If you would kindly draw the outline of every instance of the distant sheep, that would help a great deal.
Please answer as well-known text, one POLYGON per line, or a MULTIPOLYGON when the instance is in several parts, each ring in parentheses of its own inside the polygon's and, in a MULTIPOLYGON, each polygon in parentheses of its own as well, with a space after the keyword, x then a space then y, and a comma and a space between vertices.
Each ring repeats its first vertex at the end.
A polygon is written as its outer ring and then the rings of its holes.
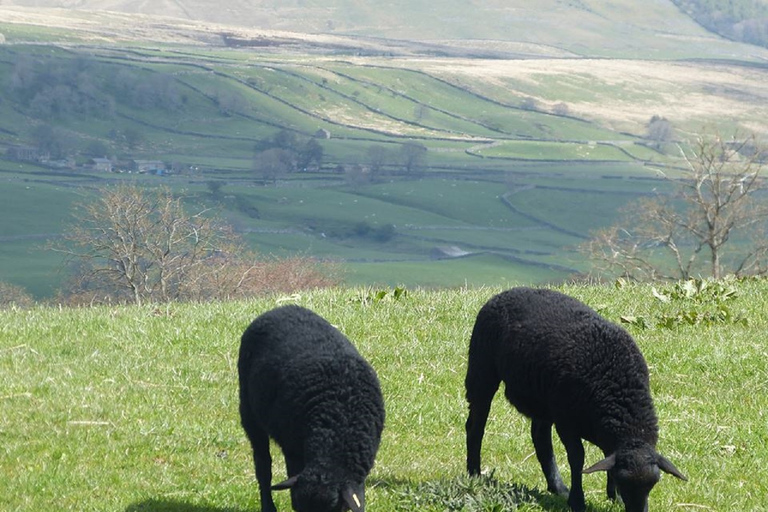
POLYGON ((480 473, 482 439, 492 400, 501 382, 505 382, 505 396, 518 411, 531 419, 531 433, 536 454, 546 478, 548 491, 567 497, 572 511, 581 512, 586 509, 581 474, 607 470, 607 495, 615 501, 617 487, 627 512, 644 512, 648 510, 648 494, 660 477, 660 470, 686 481, 685 476, 667 459, 656 452, 658 424, 650 392, 648 370, 642 355, 631 336, 622 328, 606 320, 584 304, 559 292, 544 289, 514 288, 492 297, 480 310, 471 335, 467 373, 465 383, 470 415, 466 423, 467 469, 472 476, 480 473), (565 447, 571 472, 571 488, 570 495, 558 471, 553 451, 551 430, 553 425, 565 447), (603 450, 605 458, 584 471, 583 438, 603 450))
POLYGON ((363 512, 365 507, 365 481, 373 465, 379 445, 385 417, 384 405, 376 373, 345 336, 324 319, 306 308, 290 305, 269 311, 256 318, 242 335, 238 364, 241 423, 252 446, 256 476, 259 486, 262 512, 276 512, 270 489, 272 475, 269 437, 273 438, 281 448, 286 462, 288 479, 273 486, 273 490, 290 489, 293 509, 299 512, 363 512))

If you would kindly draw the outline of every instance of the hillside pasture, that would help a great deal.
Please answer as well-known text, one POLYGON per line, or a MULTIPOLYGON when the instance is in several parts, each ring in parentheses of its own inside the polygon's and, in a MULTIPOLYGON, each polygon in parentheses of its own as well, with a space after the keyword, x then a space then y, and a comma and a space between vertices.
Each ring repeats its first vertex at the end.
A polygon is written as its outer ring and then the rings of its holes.
POLYGON ((608 220, 618 211, 630 202, 638 199, 640 195, 632 194, 610 193, 598 190, 584 190, 562 189, 546 187, 535 187, 507 196, 510 203, 522 213, 541 219, 546 219, 547 224, 574 234, 580 235, 586 239, 592 231, 609 225, 608 220), (578 216, 573 215, 576 211, 580 212, 578 216))
POLYGON ((111 43, 138 47, 148 39, 164 44, 202 45, 222 42, 222 34, 229 34, 243 41, 289 47, 313 46, 352 54, 356 51, 377 54, 491 56, 499 58, 545 56, 555 58, 593 57, 604 58, 639 58, 649 54, 666 58, 726 57, 748 51, 743 44, 735 43, 709 33, 672 3, 664 2, 641 6, 629 0, 611 1, 600 0, 587 5, 564 6, 555 0, 547 0, 534 5, 520 1, 469 6, 460 0, 445 0, 437 12, 429 1, 415 1, 393 4, 350 4, 346 1, 337 0, 318 5, 277 4, 268 2, 237 4, 225 10, 209 5, 186 1, 151 4, 125 5, 103 0, 86 0, 77 4, 77 8, 89 12, 40 8, 71 6, 59 0, 16 0, 13 6, 4 6, 3 17, 25 28, 10 32, 13 41, 33 35, 51 40, 111 43), (38 9, 19 9, 19 5, 33 6, 38 9), (52 27, 41 31, 37 26, 52 27), (126 12, 104 12, 119 9, 126 12))
MULTIPOLYGON (((36 128, 49 124, 82 168, 72 171, 0 159, 0 176, 15 186, 44 185, 64 198, 44 197, 27 203, 44 205, 33 211, 10 201, 2 205, 9 236, 0 247, 0 278, 30 287, 38 297, 50 296, 44 276, 56 272, 52 255, 41 253, 28 237, 61 234, 62 226, 47 223, 69 219, 71 194, 86 194, 95 186, 130 179, 151 187, 162 183, 187 198, 190 207, 213 207, 242 234, 252 248, 265 255, 301 254, 355 265, 350 275, 373 275, 364 267, 383 269, 390 284, 399 264, 402 285, 488 283, 488 274, 527 276, 533 284, 567 278, 566 269, 582 272, 588 265, 574 248, 591 230, 612 223, 621 205, 660 184, 659 177, 685 164, 672 144, 666 154, 649 148, 642 137, 650 115, 666 116, 683 139, 705 121, 720 128, 761 127, 764 120, 764 66, 757 62, 582 59, 474 59, 356 53, 316 48, 310 53, 278 47, 244 48, 178 43, 115 45, 91 39, 95 32, 86 32, 80 44, 47 45, 49 31, 3 20, 0 29, 13 44, 0 46, 0 73, 11 78, 26 66, 39 66, 39 80, 50 70, 88 70, 86 83, 64 72, 64 86, 107 97, 104 110, 50 112, 47 120, 22 89, 0 88, 0 151, 35 144, 36 128), (320 170, 281 176, 272 184, 256 171, 258 151, 282 129, 304 138, 322 131, 316 140, 325 152, 320 170), (86 170, 89 147, 101 147, 126 168, 133 159, 159 159, 184 173, 163 178, 123 174, 101 175, 86 170), (443 262, 425 270, 437 246, 455 246, 472 257, 455 265, 462 274, 443 262), (370 149, 384 148, 380 175, 356 180, 350 166, 370 167, 370 149), (411 142, 427 148, 420 166, 408 174, 404 168, 402 144, 411 142), (213 197, 205 183, 221 185, 221 197, 213 197), (568 115, 553 115, 554 106, 566 105, 568 115), (152 95, 138 85, 157 84, 152 95)), ((92 15, 108 25, 131 18, 92 15)), ((13 186, 0 193, 13 196, 13 186)))
MULTIPOLYGON (((468 225, 487 227, 529 227, 534 225, 531 221, 518 215, 506 208, 501 199, 506 190, 505 184, 497 181, 445 179, 434 179, 424 178, 419 180, 395 181, 367 186, 350 192, 360 195, 374 197, 381 201, 408 206, 419 210, 432 212, 441 216, 460 220, 468 225)), ((408 223, 422 227, 433 225, 442 225, 438 222, 414 220, 408 223)))
MULTIPOLYGON (((573 246, 578 240, 577 236, 554 232, 546 216, 539 218, 524 216, 505 205, 503 198, 507 190, 503 183, 441 179, 423 179, 371 185, 352 189, 270 188, 239 190, 231 195, 225 187, 224 192, 259 211, 258 219, 234 220, 236 226, 250 226, 249 240, 263 251, 281 254, 295 250, 325 258, 361 264, 391 262, 403 266, 428 259, 437 246, 456 246, 469 253, 490 253, 510 257, 505 261, 511 273, 520 272, 513 267, 526 267, 526 259, 533 265, 573 265, 573 246), (376 242, 375 230, 391 224, 394 228, 392 238, 376 242)), ((575 198, 568 204, 580 206, 585 216, 591 213, 590 205, 575 198)), ((475 282, 470 264, 457 282, 475 282)), ((401 284, 417 284, 404 277, 418 274, 404 271, 401 284)), ((457 283, 456 279, 446 272, 446 284, 457 283)), ((563 275, 562 270, 543 279, 551 280, 563 275)), ((527 275, 532 278, 547 272, 540 270, 527 275)), ((475 271, 481 275, 486 271, 479 268, 475 271)), ((434 273, 445 267, 437 265, 434 273)), ((474 260, 479 264, 485 260, 474 260)))
POLYGON ((458 258, 436 260, 425 258, 420 261, 408 260, 349 262, 344 265, 346 272, 344 276, 345 282, 353 286, 403 286, 412 281, 427 289, 456 288, 466 286, 490 286, 517 285, 525 283, 537 283, 542 284, 566 280, 572 274, 572 270, 554 268, 541 258, 536 256, 514 260, 502 253, 480 253, 458 258))
POLYGON ((511 93, 521 98, 530 97, 547 106, 560 102, 567 103, 571 115, 597 122, 605 129, 641 137, 650 118, 655 114, 669 119, 681 135, 700 132, 703 126, 716 127, 728 134, 738 127, 761 133, 766 132, 764 102, 759 99, 765 97, 765 67, 763 63, 738 62, 726 59, 718 60, 685 61, 604 59, 520 60, 511 61, 473 59, 453 62, 449 65, 438 60, 420 62, 420 69, 427 73, 459 83, 468 90, 502 102, 509 102, 511 93))
POLYGON ((19 238, 0 237, 0 281, 6 282, 22 287, 36 299, 51 299, 60 288, 66 277, 62 267, 64 260, 63 256, 47 249, 48 236, 31 236, 19 238))
POLYGON ((417 110, 429 121, 433 112, 447 112, 456 118, 470 121, 476 125, 491 130, 490 136, 555 140, 632 140, 630 136, 609 131, 578 119, 552 115, 546 111, 520 108, 523 98, 514 94, 514 89, 509 89, 503 94, 489 96, 485 94, 485 86, 494 82, 481 78, 471 83, 464 81, 462 74, 450 75, 439 73, 437 69, 426 72, 419 69, 404 69, 392 66, 361 65, 353 67, 348 64, 344 67, 331 63, 328 67, 338 73, 370 88, 389 91, 391 95, 410 99, 415 104, 423 106, 427 109, 417 110))
POLYGON ((414 228, 399 235, 406 237, 411 237, 430 241, 434 244, 450 245, 454 244, 465 250, 486 251, 501 253, 507 253, 521 257, 528 255, 532 258, 544 257, 557 255, 557 249, 564 249, 579 242, 579 238, 565 233, 556 231, 544 224, 530 227, 500 229, 494 228, 484 228, 466 229, 445 227, 441 228, 414 228))

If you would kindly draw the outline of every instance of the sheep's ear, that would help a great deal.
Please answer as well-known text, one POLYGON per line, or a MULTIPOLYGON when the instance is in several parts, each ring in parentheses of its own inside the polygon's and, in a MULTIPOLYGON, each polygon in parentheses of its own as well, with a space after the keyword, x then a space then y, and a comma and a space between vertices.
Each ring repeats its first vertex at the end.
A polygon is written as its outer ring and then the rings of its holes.
POLYGON ((598 471, 607 471, 613 468, 615 464, 616 455, 613 453, 604 459, 598 462, 592 466, 582 471, 583 474, 587 474, 592 473, 598 471))
POLYGON ((670 461, 663 456, 657 453, 657 464, 659 468, 663 471, 676 477, 682 480, 687 481, 687 477, 682 474, 670 461))
POLYGON ((365 504, 365 500, 364 491, 356 492, 352 487, 348 487, 343 490, 342 495, 343 500, 352 512, 364 512, 365 504))
POLYGON ((282 490, 289 489, 294 486, 297 481, 298 477, 295 475, 290 477, 284 481, 274 485, 270 488, 273 490, 282 490))

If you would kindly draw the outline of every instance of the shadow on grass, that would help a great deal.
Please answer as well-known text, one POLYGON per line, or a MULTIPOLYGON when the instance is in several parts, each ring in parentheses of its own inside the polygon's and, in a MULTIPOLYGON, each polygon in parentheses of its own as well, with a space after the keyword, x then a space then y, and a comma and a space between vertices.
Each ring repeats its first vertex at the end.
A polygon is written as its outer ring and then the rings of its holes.
POLYGON ((129 505, 124 512, 253 512, 249 510, 229 507, 220 507, 205 505, 195 505, 178 501, 162 499, 148 499, 137 503, 129 505))

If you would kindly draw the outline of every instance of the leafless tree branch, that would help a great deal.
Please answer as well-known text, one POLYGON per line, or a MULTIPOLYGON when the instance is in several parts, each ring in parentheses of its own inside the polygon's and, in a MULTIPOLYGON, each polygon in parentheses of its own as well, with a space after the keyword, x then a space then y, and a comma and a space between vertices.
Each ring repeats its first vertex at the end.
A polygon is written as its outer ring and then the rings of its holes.
POLYGON ((767 274, 765 259, 768 252, 768 208, 764 196, 768 188, 761 174, 766 154, 758 145, 754 136, 743 138, 735 136, 729 141, 717 134, 711 137, 700 136, 687 152, 678 145, 687 167, 678 177, 664 176, 672 184, 672 193, 638 201, 628 206, 617 226, 597 233, 581 249, 593 260, 596 270, 639 280, 668 279, 686 279, 698 274, 707 274, 717 279, 727 275, 767 274))

